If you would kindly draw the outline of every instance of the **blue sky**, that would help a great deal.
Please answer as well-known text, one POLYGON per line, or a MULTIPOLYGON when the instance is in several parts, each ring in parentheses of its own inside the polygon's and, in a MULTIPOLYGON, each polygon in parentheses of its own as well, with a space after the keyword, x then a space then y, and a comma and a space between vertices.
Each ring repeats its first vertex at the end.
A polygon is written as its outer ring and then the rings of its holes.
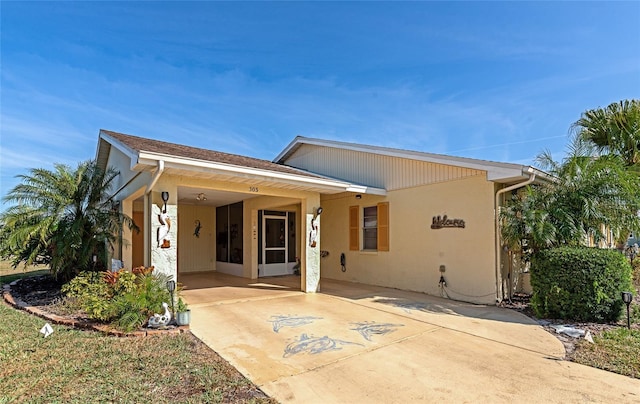
POLYGON ((95 156, 99 128, 271 160, 297 135, 532 165, 537 154, 546 148, 561 159, 568 141, 568 128, 585 110, 604 106, 623 99, 640 98, 640 2, 164 2, 1 2, 0 196, 17 184, 16 176, 36 167, 51 168, 54 162, 74 165, 95 156))

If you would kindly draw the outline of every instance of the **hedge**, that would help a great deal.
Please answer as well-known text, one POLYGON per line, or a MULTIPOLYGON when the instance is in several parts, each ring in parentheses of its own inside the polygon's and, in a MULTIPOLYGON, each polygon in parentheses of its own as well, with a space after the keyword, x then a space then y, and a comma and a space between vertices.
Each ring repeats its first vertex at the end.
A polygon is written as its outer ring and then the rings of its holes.
POLYGON ((533 289, 532 306, 537 316, 547 318, 554 318, 590 322, 615 322, 620 318, 624 304, 621 299, 621 291, 632 291, 632 272, 630 264, 623 254, 615 250, 581 247, 560 247, 539 252, 532 257, 531 274, 531 284, 533 289))

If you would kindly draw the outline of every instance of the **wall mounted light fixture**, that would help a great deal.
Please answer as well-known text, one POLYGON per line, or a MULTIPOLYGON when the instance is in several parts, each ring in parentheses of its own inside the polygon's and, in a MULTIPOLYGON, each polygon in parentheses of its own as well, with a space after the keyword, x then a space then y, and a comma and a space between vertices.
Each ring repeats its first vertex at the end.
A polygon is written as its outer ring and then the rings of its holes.
POLYGON ((163 212, 166 213, 166 206, 167 202, 169 199, 169 193, 165 191, 164 190, 161 194, 162 199, 164 203, 163 212))
POLYGON ((315 212, 312 221, 312 225, 313 223, 319 215, 323 212, 323 208, 322 207, 318 207, 315 212))

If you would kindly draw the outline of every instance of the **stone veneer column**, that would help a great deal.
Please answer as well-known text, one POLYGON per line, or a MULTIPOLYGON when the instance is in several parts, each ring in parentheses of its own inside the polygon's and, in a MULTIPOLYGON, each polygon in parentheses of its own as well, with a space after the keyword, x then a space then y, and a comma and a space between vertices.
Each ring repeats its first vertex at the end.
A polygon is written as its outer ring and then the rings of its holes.
POLYGON ((302 212, 305 218, 305 234, 303 238, 304 242, 304 265, 302 265, 301 280, 301 290, 308 293, 320 292, 320 216, 317 217, 314 223, 316 228, 315 246, 311 246, 312 222, 315 210, 320 206, 319 194, 314 198, 309 198, 302 201, 302 212))
POLYGON ((150 265, 155 267, 154 273, 162 273, 166 275, 171 276, 173 280, 177 281, 177 255, 178 233, 177 208, 177 188, 170 192, 170 198, 166 206, 166 213, 162 212, 163 207, 163 203, 160 192, 152 192, 153 196, 151 206, 151 232, 150 237, 151 261, 150 265), (163 240, 159 240, 159 236, 165 233, 166 227, 164 226, 168 226, 168 233, 166 238, 168 241, 168 248, 166 242, 163 248, 163 240), (160 218, 162 217, 166 224, 162 225, 160 218))

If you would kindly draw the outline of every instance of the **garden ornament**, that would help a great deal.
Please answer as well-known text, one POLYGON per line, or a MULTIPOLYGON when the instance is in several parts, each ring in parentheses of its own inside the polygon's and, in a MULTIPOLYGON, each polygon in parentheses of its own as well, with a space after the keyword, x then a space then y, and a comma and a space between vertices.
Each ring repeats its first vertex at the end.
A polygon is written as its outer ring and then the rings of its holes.
POLYGON ((149 318, 148 323, 148 328, 159 328, 168 325, 172 318, 171 312, 168 308, 168 304, 165 302, 163 302, 162 305, 165 311, 164 314, 155 314, 149 318))

